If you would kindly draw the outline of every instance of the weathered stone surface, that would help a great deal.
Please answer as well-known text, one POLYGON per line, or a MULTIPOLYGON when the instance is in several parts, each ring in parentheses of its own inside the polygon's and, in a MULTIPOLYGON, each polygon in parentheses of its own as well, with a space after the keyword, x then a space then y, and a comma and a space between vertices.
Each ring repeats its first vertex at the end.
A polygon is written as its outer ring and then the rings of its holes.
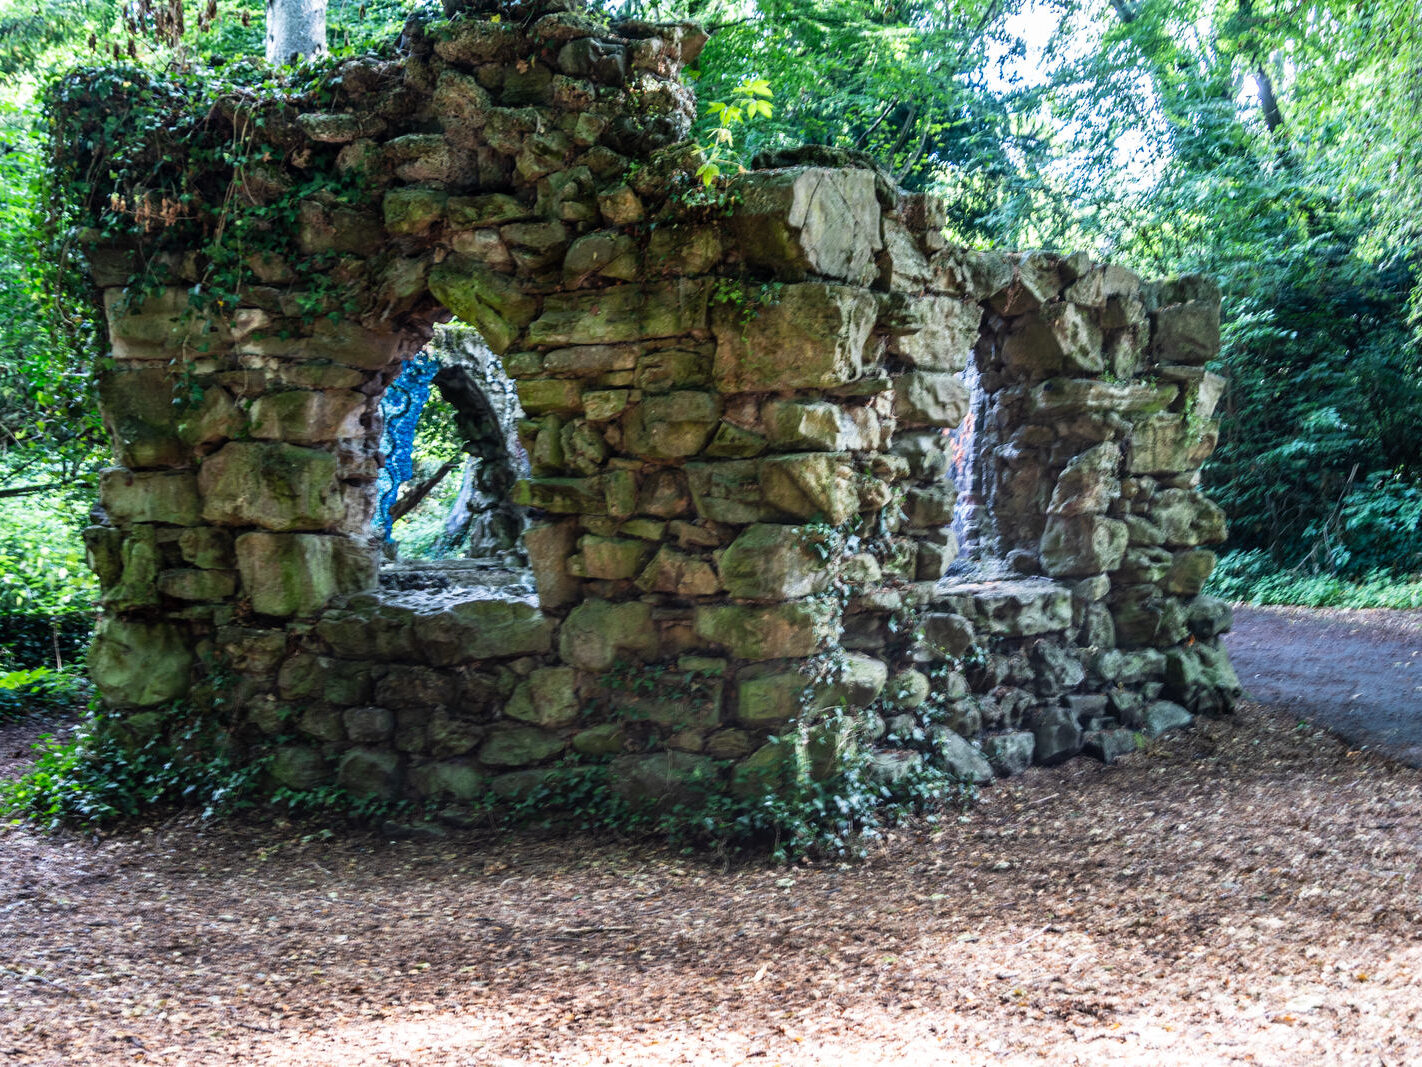
POLYGON ((209 320, 192 308, 187 289, 179 287, 164 288, 148 295, 140 302, 134 302, 121 287, 104 289, 104 305, 113 357, 117 360, 185 360, 213 353, 231 340, 224 324, 220 319, 209 320))
POLYGON ((839 610, 836 604, 826 599, 812 598, 772 606, 728 605, 701 605, 695 609, 694 626, 697 636, 724 647, 736 658, 758 661, 809 656, 826 648, 839 632, 839 610))
POLYGON ((635 805, 649 805, 665 809, 678 804, 688 804, 719 791, 719 769, 715 761, 708 757, 682 752, 671 751, 650 755, 625 755, 614 760, 611 769, 613 788, 617 793, 635 805))
POLYGON ((639 575, 652 551, 651 546, 647 542, 636 539, 603 537, 588 535, 580 539, 580 553, 576 561, 579 566, 577 573, 582 577, 611 580, 631 579, 639 575))
POLYGON ((758 469, 761 500, 772 509, 795 519, 823 521, 835 525, 842 523, 859 510, 860 502, 858 479, 848 457, 838 453, 806 453, 771 457, 761 460, 758 469))
POLYGON ((885 690, 885 698, 890 707, 901 710, 911 710, 920 706, 927 700, 931 692, 931 683, 926 675, 916 669, 906 669, 897 672, 887 682, 885 690))
POLYGON ((1075 378, 1052 378, 1032 388, 1028 395, 1027 414, 1035 418, 1052 419, 1069 415, 1094 412, 1110 412, 1125 414, 1163 410, 1179 394, 1178 386, 1170 383, 1124 383, 1075 378))
POLYGON ((389 739, 394 729, 394 716, 390 709, 375 706, 350 707, 342 713, 342 722, 349 739, 359 744, 378 744, 389 739))
POLYGON ((478 751, 478 759, 486 765, 496 767, 520 767, 543 762, 561 753, 567 745, 559 735, 533 726, 509 725, 494 727, 478 751))
POLYGON ((1031 765, 1035 751, 1035 738, 1032 732, 1021 731, 995 735, 984 739, 982 747, 984 756, 997 776, 1006 777, 1023 772, 1031 765))
POLYGON ((658 630, 652 620, 650 605, 640 602, 612 603, 606 600, 588 599, 572 610, 563 624, 559 638, 560 655, 565 662, 582 669, 594 671, 606 671, 618 659, 627 657, 648 658, 655 655, 659 644, 658 630))
POLYGON ((372 798, 382 800, 393 800, 398 796, 402 777, 402 760, 399 754, 385 750, 366 748, 352 748, 341 757, 337 770, 337 783, 356 798, 372 798))
POLYGON ((644 591, 667 593, 683 596, 710 596, 722 590, 722 584, 714 567, 705 560, 680 552, 664 543, 636 580, 638 587, 644 591))
POLYGON ((730 220, 729 229, 743 260, 752 266, 765 268, 788 280, 800 280, 810 273, 840 279, 863 286, 875 277, 874 255, 882 246, 879 209, 873 172, 859 169, 794 168, 785 170, 755 171, 734 180, 733 189, 742 198, 730 220))
POLYGON ((765 403, 762 413, 767 432, 766 437, 752 453, 760 451, 767 442, 772 447, 782 449, 809 449, 823 451, 842 451, 847 449, 872 447, 875 442, 870 442, 840 406, 824 401, 775 400, 765 403))
POLYGON ((481 336, 494 352, 503 353, 509 349, 523 328, 533 321, 538 312, 538 300, 523 292, 516 281, 495 271, 470 256, 455 254, 448 257, 431 271, 429 283, 431 293, 460 319, 478 328, 481 336))
POLYGON ((1189 726, 1193 721, 1193 716, 1184 708, 1170 701, 1158 700, 1147 704, 1142 713, 1139 728, 1148 738, 1156 738, 1168 732, 1189 726))
POLYGON ((275 753, 268 767, 268 775, 277 786, 295 791, 306 791, 323 784, 331 779, 331 769, 326 759, 318 749, 302 745, 282 745, 275 753))
POLYGON ((1067 588, 1049 582, 1024 580, 955 587, 955 591, 971 596, 975 611, 974 623, 988 633, 1028 636, 1067 630, 1071 623, 1071 594, 1067 588))
POLYGON ((983 309, 976 303, 939 296, 929 295, 914 299, 907 327, 913 330, 895 337, 890 342, 890 350, 912 366, 925 371, 956 373, 964 369, 979 332, 983 309))
POLYGON ((179 435, 174 424, 174 391, 176 382, 166 368, 145 366, 120 366, 100 373, 98 381, 99 401, 105 424, 115 447, 117 462, 128 468, 158 468, 182 466, 190 460, 188 445, 179 435))
POLYGON ((577 534, 577 523, 571 519, 560 522, 531 524, 524 532, 524 543, 534 577, 540 605, 544 610, 553 610, 575 602, 581 583, 567 572, 567 561, 574 553, 577 534))
POLYGON ((1112 501, 1119 497, 1121 489, 1118 477, 1121 455, 1119 446, 1114 442, 1104 442, 1072 458, 1058 479, 1047 509, 1049 515, 1064 516, 1104 514, 1112 501))
POLYGON ((1043 568, 1052 577, 1085 576, 1114 570, 1120 563, 1127 547, 1128 535, 1126 525, 1121 521, 1098 515, 1084 514, 1065 516, 1053 514, 1048 519, 1039 550, 1043 568))
POLYGON ((502 658, 545 653, 551 648, 553 622, 532 605, 522 600, 485 598, 460 601, 416 613, 413 618, 413 633, 416 644, 426 661, 438 667, 482 659, 502 658))
POLYGON ((332 529, 344 515, 345 508, 336 479, 336 457, 330 452, 281 443, 231 441, 203 463, 196 484, 202 499, 202 516, 207 522, 225 526, 259 526, 275 531, 332 529))
POLYGON ((157 578, 158 589, 163 595, 183 600, 196 601, 222 600, 232 595, 236 588, 237 576, 233 571, 190 569, 183 568, 162 571, 157 578))
POLYGON ((970 398, 967 386, 961 378, 955 374, 915 371, 894 378, 894 411, 900 425, 907 427, 931 426, 936 427, 954 427, 961 423, 968 411, 970 398))
POLYGON ((1215 419, 1194 420, 1184 415, 1160 413, 1138 420, 1134 425, 1128 443, 1129 452, 1128 469, 1132 474, 1167 474, 1198 469, 1213 451, 1218 439, 1219 427, 1215 419))
POLYGON ((416 792, 424 797, 464 802, 479 800, 489 792, 489 779, 481 770, 467 762, 452 760, 423 765, 412 769, 409 776, 411 785, 416 792))
POLYGON ((702 450, 710 439, 720 417, 720 405, 714 394, 701 391, 683 390, 647 397, 629 412, 623 423, 624 441, 629 451, 659 459, 673 459, 694 455, 702 450))
POLYGON ((737 720, 753 730, 778 731, 797 718, 817 710, 816 691, 809 678, 797 669, 749 677, 738 684, 737 720))
POLYGON ((1034 747, 1034 758, 1039 764, 1050 765, 1062 762, 1081 752, 1083 741, 1083 731, 1075 716, 1065 707, 1049 707, 1038 713, 1033 729, 1034 747))
POLYGON ((347 390, 288 390, 260 396, 253 404, 250 415, 252 436, 259 439, 286 441, 297 444, 307 444, 364 436, 362 418, 369 402, 366 396, 347 390))
POLYGON ((1039 312, 1022 316, 1013 320, 1002 351, 1004 362, 1012 369, 1038 376, 1047 376, 1064 370, 1070 373, 1099 374, 1104 368, 1101 330, 1080 307, 1071 303, 1060 302, 1045 305, 1039 312))
POLYGON ((256 613, 275 616, 305 615, 315 613, 337 594, 354 592, 372 586, 375 579, 374 559, 369 549, 341 537, 312 534, 286 534, 251 532, 237 537, 235 546, 242 593, 256 613))
POLYGON ((153 707, 181 697, 189 691, 194 656, 187 636, 172 623, 151 623, 108 617, 102 620, 88 656, 88 672, 106 701, 115 706, 153 707))
MULTIPOLYGON (((1198 365, 1207 362, 1218 354, 1220 342, 1219 324, 1220 302, 1218 287, 1195 275, 1193 280, 1203 283, 1197 297, 1162 305, 1152 316, 1151 351, 1164 362, 1198 365)), ((1168 283, 1158 291, 1163 302, 1186 293, 1171 291, 1173 287, 1168 283)))
POLYGON ((1185 548, 1223 542, 1226 537, 1225 517, 1222 509, 1199 492, 1181 489, 1167 489, 1159 492, 1152 498, 1149 507, 1149 517, 1161 530, 1167 546, 1174 548, 1185 548))
POLYGON ((1083 743, 1083 752, 1107 764, 1111 764, 1121 757, 1138 750, 1137 736, 1134 730, 1118 728, 1116 729, 1092 730, 1085 733, 1083 743))
POLYGON ((994 780, 994 771, 987 758, 963 737, 949 729, 936 735, 934 742, 935 756, 952 775, 960 780, 979 785, 988 784, 994 780))
POLYGON ((554 345, 616 344, 685 334, 706 327, 708 292, 706 285, 699 280, 680 279, 658 284, 615 286, 594 291, 556 294, 545 299, 542 313, 529 328, 529 339, 533 344, 554 345))
POLYGON ((507 717, 546 727, 566 726, 575 721, 581 709, 576 683, 576 672, 570 667, 548 667, 534 670, 527 679, 521 682, 504 708, 504 713, 507 717))
POLYGON ((859 378, 862 371, 866 345, 877 314, 877 304, 868 290, 818 283, 786 285, 774 303, 760 305, 753 302, 746 308, 717 303, 712 323, 717 340, 714 374, 715 384, 726 393, 788 389, 831 388, 859 378))
POLYGON ((721 583, 730 595, 737 598, 757 600, 781 600, 796 599, 824 591, 831 577, 826 548, 813 542, 809 531, 802 527, 773 524, 757 524, 746 528, 722 554, 718 567, 721 583))
POLYGON ((197 479, 190 472, 136 473, 118 468, 109 468, 100 475, 99 499, 110 520, 121 525, 136 523, 157 523, 196 527, 201 521, 197 479))

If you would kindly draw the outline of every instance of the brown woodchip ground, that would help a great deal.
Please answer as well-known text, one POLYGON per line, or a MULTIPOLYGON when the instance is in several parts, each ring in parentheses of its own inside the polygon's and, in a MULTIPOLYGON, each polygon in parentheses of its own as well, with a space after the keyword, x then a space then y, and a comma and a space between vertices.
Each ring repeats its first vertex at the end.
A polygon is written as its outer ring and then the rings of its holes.
MULTIPOLYGON (((0 830, 0 1059, 19 1063, 538 1064, 1399 1064, 1422 1063, 1422 773, 1348 747, 1279 713, 1248 704, 1237 714, 1104 767, 1085 760, 1031 772, 988 791, 968 816, 898 834, 861 863, 790 869, 718 862, 609 841, 462 833, 441 841, 392 843, 367 835, 324 841, 299 824, 203 826, 184 816, 96 839, 0 830)), ((34 728, 8 727, 0 753, 13 758, 34 728)))

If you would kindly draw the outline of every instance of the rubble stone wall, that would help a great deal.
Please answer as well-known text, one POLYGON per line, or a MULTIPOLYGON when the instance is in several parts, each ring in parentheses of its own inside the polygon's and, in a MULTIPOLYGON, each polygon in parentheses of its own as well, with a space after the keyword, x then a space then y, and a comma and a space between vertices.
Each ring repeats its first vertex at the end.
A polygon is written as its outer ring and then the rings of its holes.
POLYGON ((1218 348, 1219 290, 1202 278, 1153 283, 1080 256, 970 252, 943 246, 941 205, 899 192, 876 171, 809 152, 703 190, 684 142, 694 105, 678 74, 704 40, 695 27, 597 22, 575 11, 543 9, 513 19, 469 12, 407 30, 402 59, 346 63, 319 105, 301 98, 263 120, 280 128, 287 154, 243 192, 256 205, 315 173, 359 173, 363 198, 317 194, 302 202, 296 248, 327 253, 334 268, 315 279, 274 255, 256 256, 237 304, 194 314, 186 285, 204 269, 199 257, 173 260, 170 286, 144 298, 123 288, 143 248, 94 240, 89 257, 107 309, 111 361, 100 388, 117 464, 101 478, 103 521, 86 534, 105 607, 90 666, 104 698, 136 737, 159 727, 162 705, 223 690, 222 710, 251 735, 287 736, 271 773, 292 789, 336 781, 361 794, 462 800, 524 792, 569 755, 613 762, 617 787, 642 796, 672 793, 694 778, 741 792, 776 787, 786 750, 769 739, 829 708, 849 708, 822 749, 869 746, 884 779, 929 759, 977 781, 1088 750, 1108 759, 1150 735, 1229 708, 1239 689, 1218 641, 1229 610, 1199 594, 1224 517, 1197 489, 1222 382, 1202 367, 1218 348), (516 382, 531 473, 512 497, 534 517, 524 539, 538 595, 378 590, 370 528, 382 389, 448 316, 475 326, 516 382), (956 579, 949 436, 972 402, 961 371, 973 359, 983 387, 975 469, 983 494, 982 544, 1010 576, 989 581, 956 579), (334 289, 357 313, 308 315, 334 289))

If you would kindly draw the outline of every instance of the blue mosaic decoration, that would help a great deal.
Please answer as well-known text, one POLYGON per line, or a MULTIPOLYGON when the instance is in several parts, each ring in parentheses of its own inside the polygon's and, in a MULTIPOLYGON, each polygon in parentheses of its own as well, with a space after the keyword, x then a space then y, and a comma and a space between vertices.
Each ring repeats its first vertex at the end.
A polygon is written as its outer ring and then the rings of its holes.
POLYGON ((380 446, 386 460, 377 480, 377 507, 372 527, 387 541, 391 540, 392 522, 391 513, 403 484, 413 476, 413 448, 418 422, 429 398, 432 382, 440 367, 438 360, 421 354, 406 362, 401 372, 386 390, 380 406, 385 425, 380 446))

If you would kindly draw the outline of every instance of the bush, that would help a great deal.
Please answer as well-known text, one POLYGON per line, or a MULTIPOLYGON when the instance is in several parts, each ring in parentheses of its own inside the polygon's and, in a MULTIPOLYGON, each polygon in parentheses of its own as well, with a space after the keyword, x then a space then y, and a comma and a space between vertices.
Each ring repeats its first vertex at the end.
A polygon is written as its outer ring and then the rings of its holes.
POLYGON ((0 815, 33 819, 52 829, 62 825, 91 827, 145 813, 155 805, 194 806, 210 817, 252 805, 257 783, 265 767, 264 760, 239 758, 230 747, 226 733, 210 723, 187 715, 176 704, 165 711, 168 718, 186 717, 169 736, 161 732, 141 743, 131 744, 99 714, 87 719, 63 739, 50 735, 40 738, 37 761, 18 779, 0 782, 0 815))
POLYGON ((87 702, 92 692, 90 684, 82 674, 73 670, 55 670, 43 667, 0 673, 0 722, 20 719, 29 715, 82 708, 87 702))
POLYGON ((1223 555, 1203 591, 1226 600, 1261 605, 1288 605, 1313 607, 1422 609, 1422 576, 1403 577, 1386 570, 1374 570, 1351 580, 1332 574, 1310 574, 1282 568, 1264 550, 1247 550, 1223 555))

